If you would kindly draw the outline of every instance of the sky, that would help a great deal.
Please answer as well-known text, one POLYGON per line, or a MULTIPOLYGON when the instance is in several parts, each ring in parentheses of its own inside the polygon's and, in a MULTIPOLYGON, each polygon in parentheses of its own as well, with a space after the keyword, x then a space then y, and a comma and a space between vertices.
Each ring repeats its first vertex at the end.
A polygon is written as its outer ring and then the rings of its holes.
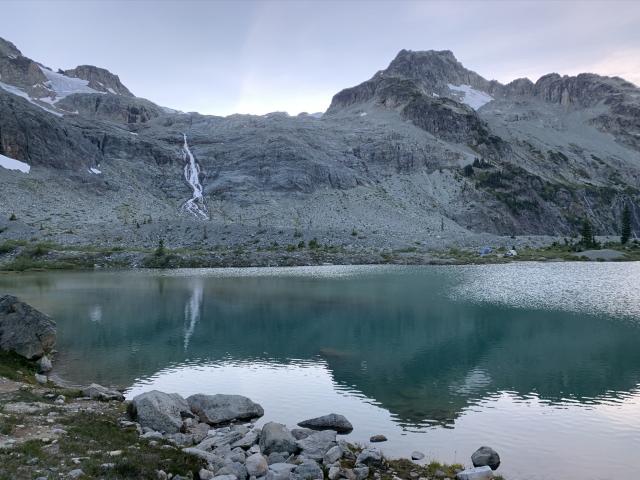
POLYGON ((616 75, 640 85, 640 1, 418 1, 319 0, 251 1, 171 1, 83 0, 61 1, 0 0, 0 36, 12 42, 27 56, 57 70, 90 63, 111 70, 136 95, 174 109, 219 115, 284 111, 291 113, 325 111, 336 92, 369 79, 375 72, 386 67, 400 50, 452 50, 461 64, 487 78, 505 83, 521 76, 534 80, 550 72, 572 75, 582 72, 616 75))

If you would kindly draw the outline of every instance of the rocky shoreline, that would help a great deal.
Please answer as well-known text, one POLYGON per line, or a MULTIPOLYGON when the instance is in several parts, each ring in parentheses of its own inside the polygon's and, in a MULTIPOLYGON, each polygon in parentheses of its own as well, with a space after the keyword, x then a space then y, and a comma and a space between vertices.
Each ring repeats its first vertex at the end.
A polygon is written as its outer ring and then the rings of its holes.
MULTIPOLYGON (((78 389, 66 388, 52 381, 51 372, 55 341, 55 323, 45 315, 9 294, 0 299, 0 478, 43 480, 57 478, 131 478, 223 480, 366 480, 428 480, 432 479, 481 480, 496 478, 492 472, 500 466, 500 456, 489 447, 480 447, 471 457, 471 466, 422 463, 425 454, 416 450, 409 459, 386 459, 381 450, 370 445, 354 445, 339 437, 355 428, 343 415, 333 413, 301 421, 291 430, 285 424, 272 421, 259 425, 258 420, 266 414, 259 404, 244 396, 221 394, 214 395, 196 394, 185 399, 178 394, 153 391, 143 393, 128 401, 120 391, 94 384, 78 389)), ((387 440, 382 436, 372 436, 371 443, 387 440)))

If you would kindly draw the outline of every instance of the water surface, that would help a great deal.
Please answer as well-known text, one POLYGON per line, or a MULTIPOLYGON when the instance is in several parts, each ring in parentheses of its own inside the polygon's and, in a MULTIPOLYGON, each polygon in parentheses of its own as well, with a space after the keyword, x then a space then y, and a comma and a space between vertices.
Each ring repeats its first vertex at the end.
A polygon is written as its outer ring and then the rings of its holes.
POLYGON ((500 452, 504 462, 499 471, 512 479, 596 479, 625 478, 640 467, 640 264, 631 263, 533 263, 529 264, 444 267, 330 267, 16 274, 0 276, 0 291, 14 293, 53 316, 58 323, 57 374, 78 384, 90 381, 127 388, 128 397, 153 388, 187 395, 198 392, 243 394, 262 404, 266 413, 261 421, 276 420, 292 426, 303 419, 331 412, 346 414, 356 428, 349 438, 364 443, 373 434, 384 433, 390 441, 381 445, 388 455, 407 456, 414 450, 424 451, 428 459, 468 463, 470 454, 481 445, 488 444, 500 452))

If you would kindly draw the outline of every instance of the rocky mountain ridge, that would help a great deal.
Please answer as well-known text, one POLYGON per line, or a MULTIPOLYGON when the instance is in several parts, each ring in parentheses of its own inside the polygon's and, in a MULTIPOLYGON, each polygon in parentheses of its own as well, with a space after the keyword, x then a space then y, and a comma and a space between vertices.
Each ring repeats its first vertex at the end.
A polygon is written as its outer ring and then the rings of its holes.
POLYGON ((15 213, 19 221, 5 224, 5 235, 28 235, 69 243, 85 242, 151 245, 161 236, 176 245, 250 244, 260 246, 316 237, 331 245, 385 248, 412 245, 431 247, 478 244, 489 236, 562 235, 575 234, 583 218, 589 218, 599 234, 616 234, 623 205, 630 204, 635 231, 640 224, 640 89, 622 79, 583 74, 573 77, 549 74, 534 82, 522 78, 504 85, 466 69, 450 51, 401 51, 388 67, 361 84, 336 93, 325 115, 287 114, 213 116, 176 112, 132 95, 115 74, 91 65, 55 72, 23 56, 12 43, 0 39, 0 155, 24 162, 33 168, 26 174, 1 168, 0 214, 5 217, 15 213), (192 199, 195 170, 207 219, 194 217, 183 206, 192 199), (189 178, 183 136, 195 163, 189 178))

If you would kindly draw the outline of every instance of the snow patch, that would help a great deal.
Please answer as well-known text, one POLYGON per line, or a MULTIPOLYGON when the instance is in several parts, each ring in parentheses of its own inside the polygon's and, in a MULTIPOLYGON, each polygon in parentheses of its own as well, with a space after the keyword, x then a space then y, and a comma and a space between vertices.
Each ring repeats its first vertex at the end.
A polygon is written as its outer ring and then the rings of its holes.
POLYGON ((63 114, 47 108, 37 102, 29 96, 26 92, 19 88, 12 85, 6 84, 0 81, 0 88, 14 95, 21 97, 25 99, 30 103, 42 109, 43 110, 53 114, 62 118, 63 114))
POLYGON ((486 93, 475 89, 468 85, 459 85, 459 86, 448 84, 450 90, 457 93, 462 98, 459 100, 475 110, 477 110, 484 105, 492 101, 493 97, 486 93))
POLYGON ((71 77, 52 71, 40 66, 41 70, 47 79, 46 86, 55 93, 55 98, 51 101, 54 103, 72 94, 79 93, 102 93, 88 86, 89 81, 77 78, 71 77))
POLYGON ((24 173, 29 173, 30 169, 29 165, 21 161, 17 160, 11 158, 0 154, 0 167, 10 170, 16 170, 20 171, 24 173))
POLYGON ((91 167, 90 169, 89 167, 89 171, 94 174, 100 174, 102 173, 99 169, 91 167))
POLYGON ((363 117, 367 115, 367 113, 365 112, 363 112, 358 115, 361 117, 363 117))

